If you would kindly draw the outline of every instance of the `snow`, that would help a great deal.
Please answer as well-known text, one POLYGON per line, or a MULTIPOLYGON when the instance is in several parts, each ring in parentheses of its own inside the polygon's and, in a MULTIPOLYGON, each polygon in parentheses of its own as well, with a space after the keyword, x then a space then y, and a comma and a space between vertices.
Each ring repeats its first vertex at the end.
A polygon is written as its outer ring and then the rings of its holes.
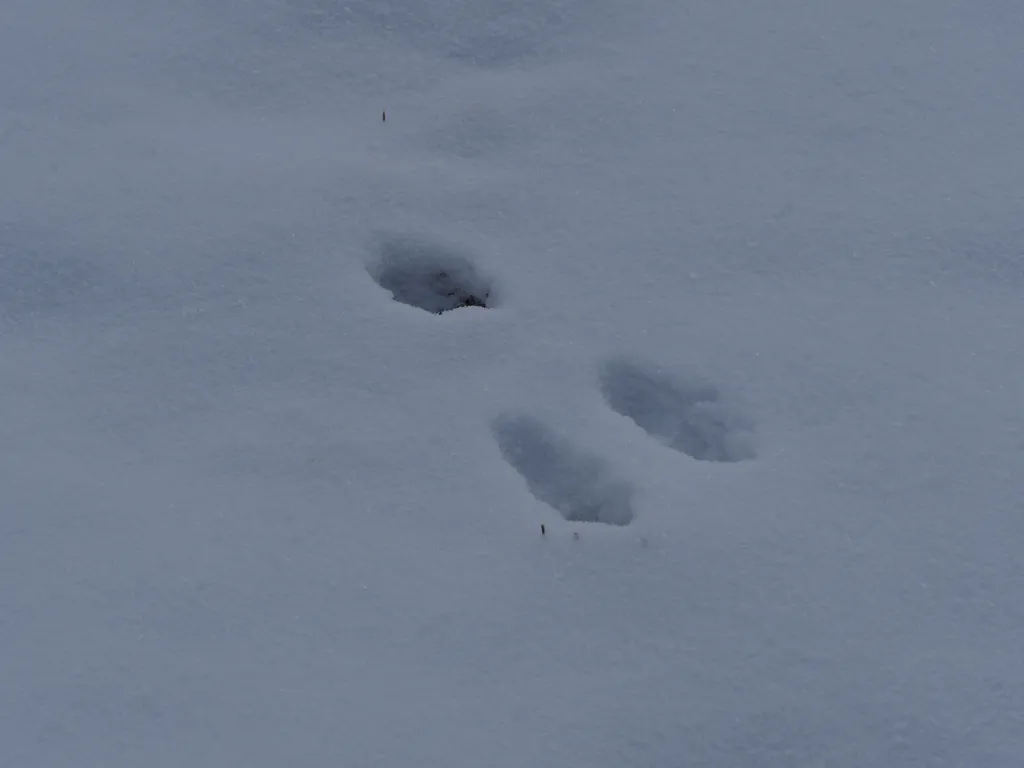
POLYGON ((1024 751, 1024 461, 1022 203, 1024 112, 1023 9, 1008 0, 865 0, 859 3, 558 0, 350 0, 6 0, 0 25, 0 766, 167 766, 1017 766, 1024 751))

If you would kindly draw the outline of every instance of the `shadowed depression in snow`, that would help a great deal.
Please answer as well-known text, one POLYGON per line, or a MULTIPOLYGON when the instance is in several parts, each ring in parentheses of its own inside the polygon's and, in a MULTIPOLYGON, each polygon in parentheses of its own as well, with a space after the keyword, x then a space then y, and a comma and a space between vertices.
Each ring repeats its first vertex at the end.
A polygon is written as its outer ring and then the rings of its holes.
POLYGON ((370 267, 370 273, 382 288, 390 292, 394 300, 436 314, 464 307, 488 307, 491 302, 492 288, 490 282, 481 275, 468 257, 445 247, 421 240, 406 238, 387 241, 380 246, 377 262, 370 267))
POLYGON ((627 525, 634 519, 631 501, 632 487, 612 474, 605 462, 581 448, 577 448, 532 417, 519 415, 502 417, 494 421, 492 428, 502 454, 508 463, 524 478, 530 491, 536 498, 557 510, 567 521, 600 523, 619 526, 627 525))
POLYGON ((617 412, 631 419, 647 433, 678 451, 699 460, 726 462, 737 462, 755 457, 751 422, 745 415, 723 401, 717 388, 707 383, 676 378, 653 367, 622 360, 605 363, 600 372, 601 390, 609 406, 617 412))

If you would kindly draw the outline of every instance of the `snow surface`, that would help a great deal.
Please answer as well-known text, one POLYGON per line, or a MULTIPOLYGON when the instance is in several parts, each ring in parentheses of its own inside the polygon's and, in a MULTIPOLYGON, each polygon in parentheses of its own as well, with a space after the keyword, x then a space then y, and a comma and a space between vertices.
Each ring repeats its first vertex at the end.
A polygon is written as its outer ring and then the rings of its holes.
POLYGON ((0 23, 0 765, 15 768, 274 766, 660 767, 665 766, 1020 766, 1024 760, 1024 216, 1024 7, 1016 0, 862 0, 855 2, 700 0, 4 0, 0 23), (484 288, 488 303, 435 314, 442 296, 484 288))

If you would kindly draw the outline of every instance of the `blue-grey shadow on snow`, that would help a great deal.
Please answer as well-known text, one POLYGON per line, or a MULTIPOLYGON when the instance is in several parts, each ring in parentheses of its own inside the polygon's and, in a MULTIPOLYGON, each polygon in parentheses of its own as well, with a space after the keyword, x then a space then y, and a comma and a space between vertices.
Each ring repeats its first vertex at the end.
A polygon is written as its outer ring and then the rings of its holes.
POLYGON ((717 387, 698 380, 685 380, 665 373, 653 366, 621 359, 605 362, 599 376, 601 392, 610 408, 633 421, 650 435, 674 449, 698 460, 725 462, 737 462, 754 458, 756 454, 753 436, 753 423, 743 412, 723 400, 717 387))
POLYGON ((403 48, 411 48, 485 69, 503 68, 552 57, 559 51, 560 44, 573 29, 591 17, 593 5, 584 0, 434 0, 430 2, 390 2, 386 0, 286 0, 290 18, 323 35, 352 37, 358 35, 383 39, 403 48))
POLYGON ((523 478, 533 496, 558 511, 566 521, 601 523, 620 526, 628 525, 634 518, 631 500, 633 489, 630 484, 614 476, 604 461, 558 436, 536 418, 523 415, 505 415, 493 420, 492 430, 504 458, 523 478))
POLYGON ((452 249, 420 238, 406 236, 389 238, 379 245, 376 262, 369 266, 370 275, 381 287, 390 292, 395 301, 436 314, 464 307, 489 307, 494 302, 492 282, 480 273, 468 256, 452 249))

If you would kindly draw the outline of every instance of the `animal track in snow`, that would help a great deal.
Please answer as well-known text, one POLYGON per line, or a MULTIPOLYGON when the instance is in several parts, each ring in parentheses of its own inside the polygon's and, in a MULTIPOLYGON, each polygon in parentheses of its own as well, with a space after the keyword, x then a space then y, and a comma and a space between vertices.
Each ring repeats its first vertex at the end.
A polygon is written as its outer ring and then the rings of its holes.
POLYGON ((607 362, 600 371, 600 387, 605 400, 613 410, 629 418, 649 434, 677 450, 699 460, 725 462, 738 462, 755 457, 752 423, 745 415, 722 400, 718 388, 705 382, 679 379, 652 367, 620 359, 607 362))
POLYGON ((554 433, 538 420, 525 415, 502 416, 492 423, 493 433, 504 458, 524 479, 533 496, 558 511, 569 522, 594 522, 620 526, 628 525, 634 518, 631 501, 632 485, 613 476, 604 461, 574 446, 554 433))
POLYGON ((378 250, 378 261, 368 269, 371 275, 380 286, 391 293, 394 300, 436 314, 464 307, 490 307, 493 292, 490 281, 479 273, 469 258, 448 248, 413 238, 398 238, 385 241, 378 250))

